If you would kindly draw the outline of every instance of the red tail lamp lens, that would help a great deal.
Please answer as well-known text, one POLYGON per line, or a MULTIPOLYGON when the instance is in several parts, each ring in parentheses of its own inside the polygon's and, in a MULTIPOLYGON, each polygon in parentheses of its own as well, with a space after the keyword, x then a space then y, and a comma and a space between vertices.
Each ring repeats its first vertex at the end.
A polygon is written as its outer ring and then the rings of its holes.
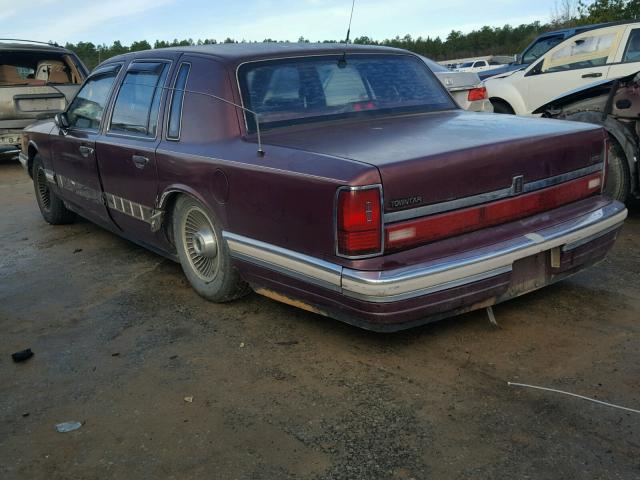
POLYGON ((351 257, 381 253, 382 247, 380 191, 378 187, 350 190, 343 190, 339 192, 337 207, 337 230, 338 254, 351 257))
POLYGON ((487 91, 485 87, 481 87, 477 88, 474 88, 468 91, 468 101, 475 101, 487 99, 487 91))

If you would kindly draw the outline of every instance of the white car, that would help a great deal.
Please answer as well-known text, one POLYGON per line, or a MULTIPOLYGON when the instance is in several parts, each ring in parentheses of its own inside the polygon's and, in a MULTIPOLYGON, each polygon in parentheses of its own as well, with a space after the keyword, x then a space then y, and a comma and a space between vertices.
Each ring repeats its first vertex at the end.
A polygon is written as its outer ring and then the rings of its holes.
POLYGON ((640 23, 625 23, 621 24, 611 24, 570 37, 553 48, 528 67, 484 80, 495 113, 513 113, 521 115, 531 115, 534 110, 561 95, 599 80, 627 75, 640 70, 640 23))
POLYGON ((475 61, 465 62, 455 69, 455 71, 460 72, 478 72, 493 69, 501 65, 499 62, 484 60, 477 60, 475 61))
POLYGON ((476 73, 452 71, 428 58, 421 56, 421 58, 433 72, 439 80, 451 94, 460 107, 466 110, 480 112, 493 112, 493 108, 491 103, 488 98, 486 90, 481 81, 476 73))

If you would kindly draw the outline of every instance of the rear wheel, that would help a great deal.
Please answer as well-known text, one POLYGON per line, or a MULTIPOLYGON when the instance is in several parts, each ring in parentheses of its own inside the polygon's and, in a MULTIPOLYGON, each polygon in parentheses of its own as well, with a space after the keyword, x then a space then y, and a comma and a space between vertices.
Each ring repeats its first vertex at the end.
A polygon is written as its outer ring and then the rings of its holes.
POLYGON ((514 110, 506 102, 499 100, 492 99, 491 102, 493 106, 494 112, 494 113, 505 114, 515 114, 514 110))
POLYGON ((625 153, 616 139, 609 135, 608 162, 608 167, 604 193, 611 198, 623 202, 627 202, 630 192, 630 174, 625 153))
POLYGON ((66 208, 63 201, 54 193, 46 176, 41 156, 35 155, 32 166, 32 175, 37 203, 44 219, 50 224, 56 225, 73 223, 75 217, 75 213, 66 208))
POLYGON ((222 237, 222 231, 213 214, 203 204, 189 196, 181 196, 176 202, 173 212, 173 227, 174 241, 183 271, 193 288, 203 297, 214 302, 227 302, 245 295, 250 291, 249 287, 240 277, 232 263, 228 249, 222 237))

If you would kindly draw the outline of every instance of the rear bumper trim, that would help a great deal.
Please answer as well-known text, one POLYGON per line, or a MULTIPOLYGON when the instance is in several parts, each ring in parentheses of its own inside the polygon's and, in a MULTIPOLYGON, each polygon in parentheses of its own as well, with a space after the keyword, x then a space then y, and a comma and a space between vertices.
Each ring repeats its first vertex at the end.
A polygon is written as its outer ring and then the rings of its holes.
POLYGON ((627 215, 627 209, 620 203, 614 201, 598 209, 555 226, 529 233, 508 241, 440 259, 391 270, 375 271, 355 270, 236 234, 222 232, 232 257, 251 263, 339 292, 346 296, 370 302, 392 302, 404 300, 472 283, 511 272, 515 261, 558 247, 568 250, 575 248, 619 228, 627 215))
POLYGON ((620 202, 613 202, 590 213, 555 226, 525 235, 502 245, 495 245, 470 252, 462 255, 450 257, 434 262, 430 262, 394 270, 375 272, 361 271, 344 268, 342 274, 342 288, 345 295, 363 298, 375 302, 390 302, 421 295, 426 289, 431 292, 446 289, 452 284, 459 285, 476 281, 477 276, 486 275, 512 266, 515 261, 556 247, 576 245, 579 241, 585 243, 598 236, 619 227, 627 216, 627 209, 620 202))

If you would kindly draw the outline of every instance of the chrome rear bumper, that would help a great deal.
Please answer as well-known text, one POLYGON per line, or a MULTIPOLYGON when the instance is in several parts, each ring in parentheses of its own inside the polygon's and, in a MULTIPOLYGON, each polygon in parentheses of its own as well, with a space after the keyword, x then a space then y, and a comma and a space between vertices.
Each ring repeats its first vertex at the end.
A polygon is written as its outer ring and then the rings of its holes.
POLYGON ((531 232, 505 242, 436 260, 421 263, 401 268, 381 271, 367 271, 351 269, 279 247, 228 232, 223 233, 232 256, 241 260, 274 270, 301 280, 339 292, 346 296, 370 302, 394 302, 413 298, 479 281, 507 273, 512 270, 515 261, 557 248, 567 252, 620 227, 627 215, 627 209, 620 202, 612 202, 603 207, 555 226, 531 232))

